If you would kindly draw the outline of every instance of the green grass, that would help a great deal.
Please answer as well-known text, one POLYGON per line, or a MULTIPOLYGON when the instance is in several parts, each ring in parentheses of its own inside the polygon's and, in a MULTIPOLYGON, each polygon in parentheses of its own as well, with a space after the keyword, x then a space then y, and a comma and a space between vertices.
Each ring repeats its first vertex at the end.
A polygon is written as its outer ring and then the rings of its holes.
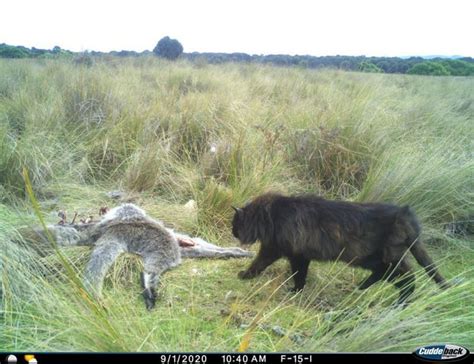
POLYGON ((1 285, 0 347, 13 351, 75 350, 80 351, 283 351, 410 351, 423 344, 446 342, 472 347, 474 340, 474 245, 472 237, 474 210, 474 103, 473 78, 402 76, 233 64, 215 66, 183 62, 171 63, 144 57, 135 59, 106 58, 87 66, 61 60, 0 60, 0 263, 1 285), (290 296, 289 268, 284 260, 273 265, 259 278, 249 281, 237 280, 237 273, 249 264, 249 260, 185 260, 181 266, 163 275, 157 307, 148 313, 141 299, 138 275, 142 263, 134 256, 122 256, 107 276, 103 301, 95 302, 80 290, 80 276, 91 251, 82 247, 63 249, 64 258, 56 253, 41 255, 19 233, 39 224, 22 175, 23 167, 28 171, 41 213, 49 224, 57 221, 57 210, 76 211, 83 217, 96 214, 100 206, 116 204, 106 192, 121 189, 133 201, 170 226, 225 246, 235 245, 230 232, 231 205, 241 205, 258 194, 270 190, 288 193, 314 192, 330 198, 358 201, 382 201, 411 205, 422 220, 425 240, 443 275, 458 282, 458 286, 443 292, 420 271, 417 275, 417 289, 412 303, 404 311, 393 306, 399 293, 389 284, 378 284, 363 292, 356 289, 356 284, 367 276, 367 272, 338 263, 312 263, 304 292, 290 296), (448 234, 446 224, 460 226, 458 234, 448 234), (184 207, 190 199, 197 201, 195 210, 184 207))

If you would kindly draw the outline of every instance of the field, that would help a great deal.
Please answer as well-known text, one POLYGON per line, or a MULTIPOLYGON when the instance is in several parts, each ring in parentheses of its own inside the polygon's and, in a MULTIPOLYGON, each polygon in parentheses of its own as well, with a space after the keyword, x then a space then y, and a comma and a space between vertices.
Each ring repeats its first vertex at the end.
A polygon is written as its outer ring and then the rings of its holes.
POLYGON ((0 60, 0 264, 1 284, 0 347, 8 351, 325 351, 409 351, 426 344, 446 342, 474 348, 474 92, 474 78, 372 74, 244 64, 209 65, 203 62, 166 62, 150 57, 123 59, 111 57, 84 63, 55 60, 0 60), (357 201, 381 201, 411 205, 424 225, 423 237, 442 274, 456 285, 442 292, 412 260, 417 269, 417 290, 406 310, 394 305, 398 293, 390 283, 380 283, 363 292, 355 287, 369 272, 339 263, 311 263, 305 291, 291 295, 288 262, 281 261, 268 268, 261 277, 248 281, 237 280, 237 273, 250 263, 249 259, 219 260, 185 260, 182 265, 163 275, 157 307, 149 313, 142 302, 138 276, 142 264, 136 256, 123 255, 108 274, 102 302, 93 302, 81 293, 78 282, 90 251, 83 247, 63 249, 61 253, 40 254, 21 237, 24 230, 39 225, 39 217, 56 224, 59 209, 85 217, 96 214, 100 206, 118 204, 107 195, 112 191, 124 191, 125 197, 177 230, 200 236, 224 247, 237 245, 231 234, 232 205, 239 206, 262 192, 316 193, 329 198, 357 201), (23 171, 28 172, 34 197, 27 193, 23 171), (197 202, 194 209, 185 206, 190 200, 197 202), (32 200, 39 202, 39 211, 33 208, 32 200))

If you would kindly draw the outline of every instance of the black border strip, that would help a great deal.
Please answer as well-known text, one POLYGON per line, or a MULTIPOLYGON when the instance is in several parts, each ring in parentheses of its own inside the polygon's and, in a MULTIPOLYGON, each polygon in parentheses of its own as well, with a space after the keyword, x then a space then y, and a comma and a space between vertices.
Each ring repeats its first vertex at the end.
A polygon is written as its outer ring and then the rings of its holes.
MULTIPOLYGON (((33 355, 39 364, 60 364, 109 363, 118 364, 122 363, 153 364, 312 364, 341 362, 346 363, 372 363, 376 364, 421 363, 427 363, 414 355, 407 353, 292 353, 288 352, 274 353, 265 353, 261 352, 249 353, 222 352, 218 353, 189 352, 185 353, 176 352, 156 353, 77 353, 59 352, 55 353, 35 352, 0 352, 0 364, 8 364, 7 357, 11 354, 17 356, 17 364, 28 364, 24 357, 27 354, 33 355)), ((474 356, 470 354, 455 363, 461 364, 474 364, 474 356)), ((439 363, 444 361, 435 361, 439 363)))

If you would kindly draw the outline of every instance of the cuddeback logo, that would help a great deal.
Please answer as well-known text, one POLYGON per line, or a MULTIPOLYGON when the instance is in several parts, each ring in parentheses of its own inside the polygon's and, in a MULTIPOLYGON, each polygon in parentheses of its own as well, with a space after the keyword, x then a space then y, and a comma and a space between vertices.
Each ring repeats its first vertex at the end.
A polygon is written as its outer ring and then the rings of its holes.
POLYGON ((470 352, 465 348, 457 345, 445 344, 441 344, 439 345, 433 345, 421 347, 415 350, 414 355, 422 359, 432 361, 437 361, 458 360, 463 358, 467 356, 470 352))

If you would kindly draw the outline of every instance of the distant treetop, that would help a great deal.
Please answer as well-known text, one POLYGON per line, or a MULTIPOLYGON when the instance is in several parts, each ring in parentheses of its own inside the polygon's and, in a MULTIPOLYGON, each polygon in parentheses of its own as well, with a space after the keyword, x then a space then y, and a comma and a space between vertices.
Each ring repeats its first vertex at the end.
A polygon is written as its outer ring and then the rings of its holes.
POLYGON ((171 60, 178 58, 183 52, 183 47, 179 41, 175 39, 171 39, 170 37, 166 36, 160 40, 157 44, 153 51, 157 56, 165 58, 171 60))

